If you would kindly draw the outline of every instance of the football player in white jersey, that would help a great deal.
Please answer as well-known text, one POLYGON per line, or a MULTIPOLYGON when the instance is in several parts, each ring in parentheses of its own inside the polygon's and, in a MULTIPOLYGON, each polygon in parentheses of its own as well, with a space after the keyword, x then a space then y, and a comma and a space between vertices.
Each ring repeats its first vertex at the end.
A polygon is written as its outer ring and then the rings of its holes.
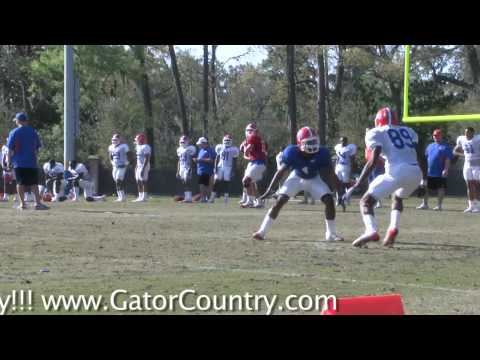
POLYGON ((223 138, 223 144, 218 144, 215 148, 216 155, 215 162, 215 171, 213 192, 209 201, 213 203, 219 188, 223 184, 224 192, 224 202, 228 204, 230 184, 233 177, 236 161, 240 152, 239 148, 232 145, 232 135, 226 134, 223 138))
POLYGON ((177 155, 179 159, 177 165, 177 171, 176 176, 182 183, 184 187, 184 198, 183 202, 188 203, 192 203, 192 193, 191 188, 192 172, 193 162, 192 158, 195 156, 197 151, 195 146, 190 144, 189 138, 184 135, 180 137, 179 143, 179 147, 177 149, 177 155))
POLYGON ((354 164, 355 164, 355 156, 357 152, 357 146, 354 144, 348 144, 348 138, 343 135, 340 139, 340 143, 334 147, 337 159, 335 170, 335 172, 339 180, 342 184, 342 192, 337 194, 337 207, 342 203, 343 211, 345 211, 345 202, 341 202, 340 199, 351 184, 351 176, 354 164))
MULTIPOLYGON (((8 165, 7 158, 9 150, 7 146, 3 144, 2 149, 2 158, 1 162, 2 166, 2 171, 3 169, 2 175, 4 183, 3 196, 0 200, 1 201, 8 201, 8 195, 9 192, 7 188, 9 186, 15 186, 16 189, 16 187, 14 183, 15 181, 15 174, 13 170, 14 169, 9 168, 8 165)), ((16 201, 16 192, 14 192, 15 196, 14 201, 16 201)))
POLYGON ((73 201, 78 201, 81 187, 83 189, 84 195, 85 200, 90 202, 95 201, 105 201, 105 195, 94 195, 94 184, 86 166, 82 163, 73 160, 69 162, 69 167, 66 173, 66 180, 69 182, 65 190, 65 194, 67 195, 72 187, 74 191, 73 201))
POLYGON ((108 150, 111 161, 112 167, 112 173, 113 179, 116 185, 118 197, 115 201, 120 202, 126 201, 126 196, 124 188, 124 180, 128 163, 128 159, 127 155, 129 151, 129 148, 127 144, 123 143, 121 138, 119 134, 114 134, 112 138, 112 143, 109 147, 108 150))
POLYGON ((45 176, 45 185, 47 190, 54 195, 53 201, 58 202, 60 198, 64 192, 64 188, 65 184, 64 179, 64 166, 60 162, 56 162, 53 158, 51 160, 43 165, 43 169, 45 176))
POLYGON ((478 202, 480 199, 480 135, 475 135, 473 127, 467 127, 465 131, 464 135, 458 137, 456 146, 454 149, 454 154, 458 156, 463 156, 465 160, 464 163, 463 174, 467 185, 468 205, 464 212, 473 212, 477 213, 480 212, 480 205, 478 202))
POLYGON ((426 169, 424 160, 418 148, 418 135, 411 128, 399 125, 395 114, 390 108, 386 107, 379 110, 375 119, 375 128, 368 131, 365 137, 366 147, 373 149, 373 156, 366 164, 357 182, 347 192, 344 196, 344 200, 349 199, 356 188, 365 180, 374 169, 382 153, 386 159, 385 174, 378 176, 371 182, 367 191, 360 200, 360 207, 363 220, 366 228, 365 233, 356 239, 352 245, 356 247, 364 247, 369 241, 376 241, 380 240, 374 214, 374 206, 377 201, 392 194, 392 201, 391 222, 383 242, 384 247, 392 247, 398 234, 400 214, 403 210, 403 199, 408 198, 418 187, 422 181, 426 179, 426 169))
POLYGON ((150 169, 151 147, 147 143, 145 134, 141 133, 136 135, 134 141, 136 149, 136 157, 137 161, 135 171, 135 178, 137 183, 138 191, 138 198, 132 201, 135 202, 143 202, 147 201, 147 191, 146 186, 148 181, 148 177, 150 169))

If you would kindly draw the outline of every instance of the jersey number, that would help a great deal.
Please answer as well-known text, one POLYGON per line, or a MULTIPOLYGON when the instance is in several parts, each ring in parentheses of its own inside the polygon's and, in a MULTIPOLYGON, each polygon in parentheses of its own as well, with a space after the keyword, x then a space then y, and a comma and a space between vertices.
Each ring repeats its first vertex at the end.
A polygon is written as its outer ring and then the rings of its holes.
POLYGON ((464 152, 468 154, 472 154, 474 153, 473 146, 470 144, 465 144, 464 147, 464 152))
POLYGON ((224 151, 221 153, 221 157, 224 162, 227 162, 229 157, 229 153, 225 151, 224 151))
POLYGON ((406 145, 411 148, 414 148, 415 146, 414 142, 411 136, 407 130, 403 128, 402 128, 398 130, 396 129, 389 129, 388 132, 387 132, 393 145, 397 148, 399 149, 403 149, 406 145))
POLYGON ((304 174, 308 175, 309 171, 308 167, 303 167, 302 170, 304 174))

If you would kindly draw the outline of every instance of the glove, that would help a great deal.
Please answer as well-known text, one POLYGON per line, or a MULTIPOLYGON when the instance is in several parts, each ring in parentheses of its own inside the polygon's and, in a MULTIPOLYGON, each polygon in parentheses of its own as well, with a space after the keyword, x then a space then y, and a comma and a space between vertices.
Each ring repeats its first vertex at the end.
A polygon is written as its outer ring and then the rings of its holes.
POLYGON ((342 196, 342 202, 344 203, 348 202, 353 194, 353 193, 355 189, 355 187, 350 187, 346 193, 342 196))

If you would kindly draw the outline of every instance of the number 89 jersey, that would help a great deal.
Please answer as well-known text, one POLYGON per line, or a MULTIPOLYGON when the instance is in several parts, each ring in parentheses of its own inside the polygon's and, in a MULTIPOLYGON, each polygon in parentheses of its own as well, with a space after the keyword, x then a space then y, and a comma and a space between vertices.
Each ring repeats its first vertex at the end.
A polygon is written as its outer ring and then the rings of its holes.
POLYGON ((386 125, 388 126, 377 127, 368 131, 365 137, 365 141, 367 148, 373 148, 380 145, 382 149, 382 153, 386 159, 386 171, 391 168, 401 164, 417 165, 417 157, 416 146, 418 142, 418 136, 415 131, 408 127, 404 126, 396 126, 386 125))

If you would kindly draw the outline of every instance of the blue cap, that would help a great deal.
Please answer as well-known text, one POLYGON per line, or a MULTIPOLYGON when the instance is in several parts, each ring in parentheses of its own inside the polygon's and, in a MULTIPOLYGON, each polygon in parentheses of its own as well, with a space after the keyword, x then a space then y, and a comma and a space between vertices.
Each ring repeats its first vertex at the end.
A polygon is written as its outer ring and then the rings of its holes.
POLYGON ((28 119, 28 118, 25 112, 20 112, 15 115, 15 120, 23 121, 27 121, 28 119))

